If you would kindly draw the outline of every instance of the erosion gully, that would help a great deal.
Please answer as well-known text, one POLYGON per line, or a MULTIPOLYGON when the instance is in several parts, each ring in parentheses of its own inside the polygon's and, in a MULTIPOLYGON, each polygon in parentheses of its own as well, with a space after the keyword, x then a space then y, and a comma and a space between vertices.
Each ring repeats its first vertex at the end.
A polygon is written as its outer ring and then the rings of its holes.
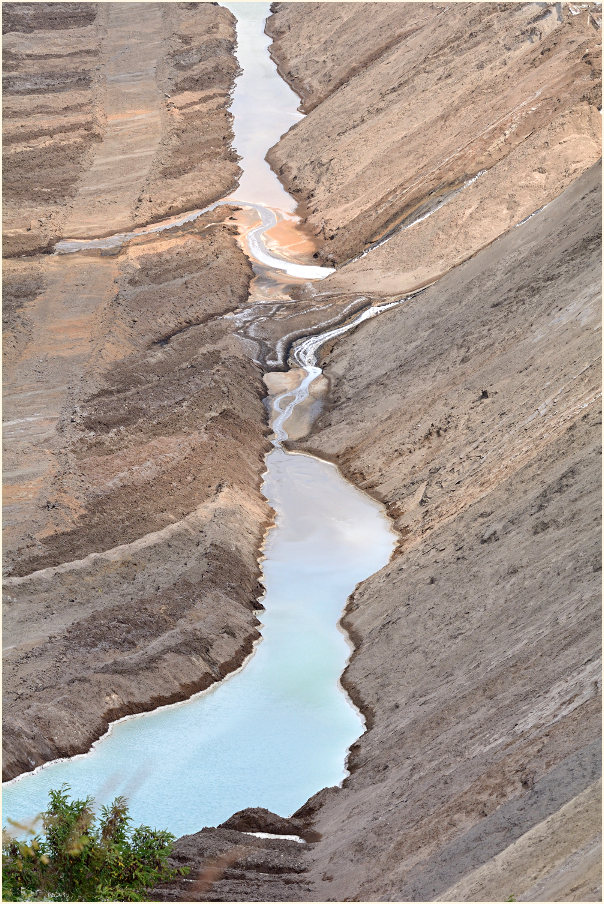
MULTIPOLYGON (((312 402, 311 389, 322 373, 316 359, 321 346, 392 305, 386 304, 367 308, 350 321, 293 343, 287 372, 266 374, 274 448, 267 456, 263 492, 274 511, 274 523, 266 535, 262 553, 263 612, 260 642, 239 671, 185 702, 114 722, 88 753, 48 764, 3 785, 4 820, 27 825, 46 806, 49 790, 67 782, 74 796, 93 795, 98 806, 123 793, 129 800, 133 822, 166 828, 178 836, 221 823, 237 810, 259 805, 287 817, 322 787, 340 783, 345 777, 347 750, 363 730, 363 721, 339 682, 350 653, 350 642, 338 622, 353 587, 387 563, 395 544, 395 535, 381 506, 345 480, 334 465, 307 454, 287 452, 283 447, 300 412, 312 402)), ((295 213, 295 200, 286 193, 264 158, 268 149, 300 118, 297 97, 280 77, 268 53, 269 40, 264 31, 269 3, 224 3, 237 17, 238 57, 242 73, 237 80, 232 101, 236 149, 244 172, 235 194, 214 204, 229 204, 242 209, 241 240, 255 270, 247 308, 234 316, 247 324, 267 314, 276 298, 286 304, 291 286, 323 278, 333 271, 309 264, 309 249, 295 213)), ((193 220, 206 211, 197 211, 129 233, 92 240, 68 239, 57 244, 56 253, 120 246, 136 235, 162 231, 193 220)))

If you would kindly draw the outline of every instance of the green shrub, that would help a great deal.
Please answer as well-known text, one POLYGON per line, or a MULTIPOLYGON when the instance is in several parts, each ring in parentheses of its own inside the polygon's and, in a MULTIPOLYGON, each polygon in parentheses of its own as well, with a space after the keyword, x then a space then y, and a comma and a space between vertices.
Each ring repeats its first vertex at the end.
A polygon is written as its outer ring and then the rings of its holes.
POLYGON ((63 785, 61 789, 51 791, 48 809, 41 815, 43 832, 27 842, 18 841, 3 830, 3 865, 2 872, 3 900, 12 901, 30 900, 85 901, 144 901, 145 891, 162 881, 184 872, 170 869, 167 864, 174 838, 170 833, 143 826, 132 828, 125 799, 119 797, 109 806, 102 808, 98 818, 92 810, 93 798, 69 800, 69 785, 63 785))

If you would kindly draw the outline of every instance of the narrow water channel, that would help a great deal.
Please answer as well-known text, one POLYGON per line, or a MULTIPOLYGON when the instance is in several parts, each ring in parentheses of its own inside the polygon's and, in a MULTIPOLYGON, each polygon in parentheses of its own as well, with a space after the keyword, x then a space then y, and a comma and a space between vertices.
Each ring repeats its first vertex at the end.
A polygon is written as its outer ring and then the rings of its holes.
MULTIPOLYGON (((128 797, 133 821, 168 829, 178 836, 220 823, 239 809, 258 805, 288 816, 321 787, 339 783, 345 776, 347 749, 363 730, 362 720, 339 683, 351 648, 338 623, 347 599, 357 583, 387 563, 396 540, 381 506, 347 482, 334 466, 309 455, 285 452, 280 443, 288 437, 287 422, 317 376, 316 354, 321 343, 374 314, 365 312, 354 323, 301 342, 292 353, 297 380, 273 400, 274 449, 267 455, 263 491, 275 513, 275 525, 269 530, 264 545, 262 639, 242 669, 215 686, 183 703, 115 722, 88 754, 50 764, 3 786, 4 818, 26 821, 45 808, 49 790, 67 782, 76 796, 94 795, 99 805, 122 793, 128 797)), ((235 140, 244 172, 235 199, 255 206, 263 222, 245 239, 261 285, 273 269, 282 272, 287 254, 275 255, 263 244, 263 231, 282 216, 291 218, 295 206, 263 159, 267 150, 299 117, 296 96, 280 78, 268 54, 269 39, 263 34, 269 3, 225 3, 238 18, 238 55, 242 71, 234 92, 235 140)), ((331 272, 293 261, 307 279, 321 278, 331 272)))

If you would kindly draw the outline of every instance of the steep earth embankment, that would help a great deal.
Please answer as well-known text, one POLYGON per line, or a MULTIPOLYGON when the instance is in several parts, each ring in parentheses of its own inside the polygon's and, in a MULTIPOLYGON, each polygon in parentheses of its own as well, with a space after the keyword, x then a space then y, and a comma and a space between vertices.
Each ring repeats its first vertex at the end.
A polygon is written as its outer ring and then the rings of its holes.
POLYGON ((305 101, 310 114, 284 137, 269 153, 271 163, 306 212, 307 222, 319 241, 319 256, 324 262, 343 264, 389 232, 400 229, 386 244, 340 270, 322 285, 320 291, 401 293, 434 280, 551 200, 600 157, 601 32, 599 8, 593 5, 575 15, 567 4, 392 4, 344 3, 336 5, 275 3, 267 31, 275 38, 271 50, 280 70, 305 101), (438 210, 409 229, 401 228, 443 204, 438 210))
POLYGON ((59 3, 7 3, 3 5, 3 252, 6 257, 49 248, 60 238, 105 235, 173 213, 204 206, 227 193, 235 183, 239 171, 230 145, 231 133, 227 99, 238 67, 234 55, 235 27, 229 12, 210 4, 145 4, 145 15, 136 17, 127 4, 59 3))
POLYGON ((432 288, 339 341, 325 361, 331 388, 329 405, 304 446, 336 460, 350 479, 383 499, 402 537, 392 564, 360 587, 348 607, 346 625, 358 645, 344 682, 369 718, 370 729, 355 746, 345 790, 322 792, 301 813, 322 836, 305 860, 317 900, 527 899, 598 900, 601 893, 599 792, 600 670, 599 590, 601 170, 591 166, 600 156, 600 11, 592 5, 340 5, 332 15, 330 6, 278 4, 269 24, 275 58, 311 113, 271 151, 271 161, 305 207, 325 260, 347 261, 394 228, 433 212, 322 282, 320 302, 343 293, 393 296, 443 276, 432 288), (324 37, 306 52, 309 29, 324 37), (514 225, 550 201, 546 209, 516 229, 514 225))
POLYGON ((232 153, 228 95, 236 71, 234 19, 227 10, 208 4, 146 4, 144 18, 133 4, 5 4, 3 11, 8 149, 5 158, 5 243, 4 374, 4 564, 6 574, 4 620, 4 777, 10 777, 52 758, 85 750, 113 718, 191 695, 240 663, 256 639, 257 554, 269 510, 258 489, 267 444, 261 375, 234 334, 234 320, 224 316, 246 301, 252 272, 224 208, 176 231, 142 237, 111 251, 53 255, 37 253, 60 238, 101 235, 213 201, 233 185, 238 169, 232 153))
POLYGON ((600 333, 601 171, 599 165, 586 173, 545 211, 502 238, 418 296, 339 342, 325 361, 331 402, 304 446, 336 460, 353 481, 384 500, 402 539, 392 563, 357 589, 344 620, 357 646, 344 681, 369 718, 370 729, 352 749, 352 775, 342 792, 324 791, 305 810, 323 837, 311 857, 318 899, 403 900, 438 899, 462 879, 472 900, 468 875, 482 867, 479 899, 598 900, 600 809, 596 807, 586 828, 576 834, 566 805, 593 785, 600 775, 600 488, 601 440, 600 333), (528 864, 532 839, 528 833, 547 818, 558 824, 550 837, 549 862, 536 858, 526 871, 496 871, 494 858, 515 843, 528 864), (582 862, 581 877, 570 867, 582 862))

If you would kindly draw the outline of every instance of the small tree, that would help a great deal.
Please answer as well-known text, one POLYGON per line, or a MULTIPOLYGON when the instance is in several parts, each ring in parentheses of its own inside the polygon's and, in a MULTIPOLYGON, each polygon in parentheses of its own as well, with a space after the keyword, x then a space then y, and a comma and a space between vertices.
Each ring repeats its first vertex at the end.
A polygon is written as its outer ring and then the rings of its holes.
POLYGON ((145 891, 158 883, 187 871, 170 869, 167 864, 174 838, 170 833, 142 826, 132 829, 125 799, 118 796, 110 806, 102 807, 98 820, 92 809, 93 798, 69 800, 69 785, 63 785, 61 789, 51 791, 48 809, 42 815, 43 833, 26 842, 16 840, 3 830, 3 900, 114 901, 145 901, 145 891))

